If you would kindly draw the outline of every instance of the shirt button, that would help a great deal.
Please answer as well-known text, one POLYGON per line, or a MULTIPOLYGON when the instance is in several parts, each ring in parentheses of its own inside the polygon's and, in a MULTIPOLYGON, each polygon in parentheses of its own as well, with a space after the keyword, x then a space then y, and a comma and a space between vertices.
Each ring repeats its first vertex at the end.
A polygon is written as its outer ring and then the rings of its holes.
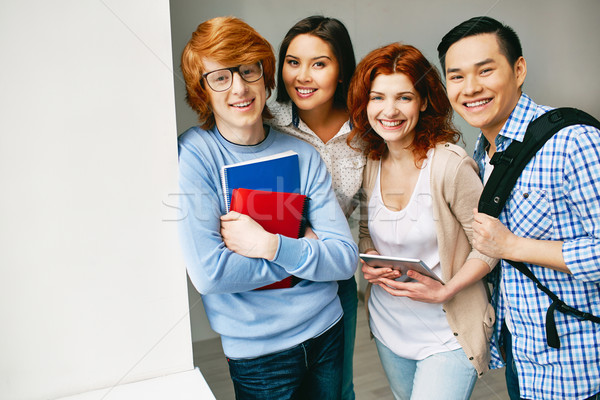
POLYGON ((529 193, 525 193, 524 192, 523 197, 527 199, 529 197, 529 193))
POLYGON ((452 333, 455 335, 453 336, 458 336, 458 333, 456 332, 452 333))

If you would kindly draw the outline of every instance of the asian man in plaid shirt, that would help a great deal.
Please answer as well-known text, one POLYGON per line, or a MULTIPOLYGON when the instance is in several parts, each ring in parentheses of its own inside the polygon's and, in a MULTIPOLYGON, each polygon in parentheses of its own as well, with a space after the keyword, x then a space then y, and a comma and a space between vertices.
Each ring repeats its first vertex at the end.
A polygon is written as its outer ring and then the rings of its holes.
MULTIPOLYGON (((562 129, 549 140, 524 169, 498 219, 475 212, 473 246, 487 256, 525 262, 539 280, 567 304, 582 311, 600 316, 600 131, 589 126, 576 125, 562 129)), ((600 324, 556 312, 555 317, 560 343, 560 349, 549 347, 546 340, 545 317, 551 301, 534 283, 503 260, 499 289, 495 293, 497 324, 492 343, 492 368, 504 365, 500 352, 505 353, 507 382, 511 399, 600 399, 600 324)), ((518 37, 512 29, 489 17, 477 17, 461 23, 445 35, 437 49, 446 79, 447 91, 452 106, 470 125, 481 129, 474 154, 484 182, 491 173, 490 157, 497 151, 504 151, 513 140, 522 141, 529 122, 551 109, 536 104, 521 90, 528 69, 518 37)))

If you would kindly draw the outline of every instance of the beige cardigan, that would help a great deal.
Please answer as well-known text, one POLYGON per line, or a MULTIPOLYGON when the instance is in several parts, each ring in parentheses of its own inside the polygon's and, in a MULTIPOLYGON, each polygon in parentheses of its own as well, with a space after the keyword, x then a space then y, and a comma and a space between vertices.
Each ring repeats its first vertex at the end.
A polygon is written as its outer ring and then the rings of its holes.
MULTIPOLYGON (((468 156, 463 148, 453 144, 437 144, 431 163, 431 192, 433 200, 433 212, 435 220, 442 273, 444 281, 450 280, 464 264, 466 260, 474 257, 484 260, 490 267, 490 271, 496 264, 498 260, 487 257, 471 247, 473 209, 477 207, 478 200, 482 191, 482 187, 475 162, 468 156)), ((443 305, 450 328, 480 376, 487 371, 490 358, 489 343, 495 318, 493 307, 489 304, 483 281, 479 281, 456 294, 452 299, 443 305)), ((368 206, 377 176, 380 161, 369 159, 363 175, 363 189, 361 193, 361 217, 359 231, 359 248, 362 253, 375 248, 368 230, 368 206)), ((366 292, 365 301, 367 305, 371 287, 369 283, 366 292)))

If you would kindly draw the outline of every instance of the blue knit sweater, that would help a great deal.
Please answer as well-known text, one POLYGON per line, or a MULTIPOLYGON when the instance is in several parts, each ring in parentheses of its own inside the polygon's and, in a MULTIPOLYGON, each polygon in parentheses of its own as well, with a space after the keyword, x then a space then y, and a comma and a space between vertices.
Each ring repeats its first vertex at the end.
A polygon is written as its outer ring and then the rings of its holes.
POLYGON ((266 138, 257 145, 247 146, 231 143, 222 137, 216 126, 208 132, 195 126, 179 137, 179 157, 180 207, 182 215, 179 223, 180 237, 189 276, 202 298, 206 313, 213 330, 220 334, 225 354, 231 358, 252 358, 290 348, 325 331, 341 318, 342 311, 337 294, 337 281, 350 278, 357 267, 357 248, 331 186, 331 179, 318 153, 311 145, 271 129, 266 138), (308 220, 320 240, 287 238, 280 235, 276 255, 273 261, 244 257, 226 249, 220 234, 220 216, 226 213, 220 180, 220 170, 222 166, 282 152, 294 149, 299 155, 302 193, 310 197, 308 220), (304 279, 293 288, 256 291, 251 290, 283 279, 290 274, 304 279))

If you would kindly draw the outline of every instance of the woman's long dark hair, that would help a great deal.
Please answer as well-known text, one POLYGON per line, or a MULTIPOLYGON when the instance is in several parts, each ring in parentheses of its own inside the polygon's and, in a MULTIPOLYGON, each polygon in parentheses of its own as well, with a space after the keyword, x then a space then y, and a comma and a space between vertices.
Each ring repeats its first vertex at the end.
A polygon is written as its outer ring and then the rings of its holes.
POLYGON ((289 94, 287 93, 283 79, 282 72, 288 48, 292 40, 297 36, 303 34, 308 34, 320 38, 328 44, 336 58, 339 65, 339 78, 341 82, 337 87, 334 97, 334 105, 343 109, 347 109, 346 101, 351 78, 355 70, 356 62, 351 40, 348 32, 343 23, 336 19, 315 15, 303 19, 295 24, 286 34, 281 44, 279 52, 277 79, 277 96, 276 100, 279 102, 286 102, 290 100, 289 94))

